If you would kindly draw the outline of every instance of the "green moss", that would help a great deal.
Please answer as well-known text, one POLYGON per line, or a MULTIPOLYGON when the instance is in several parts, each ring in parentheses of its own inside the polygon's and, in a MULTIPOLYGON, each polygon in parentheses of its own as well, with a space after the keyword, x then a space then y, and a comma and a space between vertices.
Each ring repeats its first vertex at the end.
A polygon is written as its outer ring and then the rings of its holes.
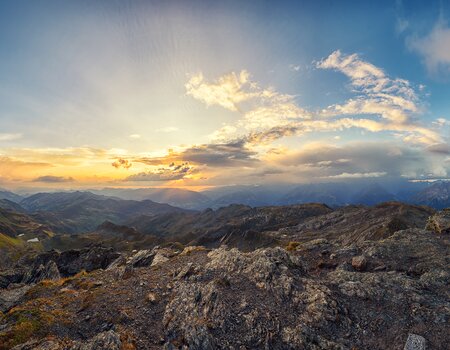
POLYGON ((0 333, 0 350, 6 350, 23 343, 34 337, 38 338, 43 337, 47 334, 49 327, 54 321, 54 317, 50 314, 37 309, 28 309, 14 308, 3 318, 6 318, 9 324, 13 325, 5 331, 0 333))

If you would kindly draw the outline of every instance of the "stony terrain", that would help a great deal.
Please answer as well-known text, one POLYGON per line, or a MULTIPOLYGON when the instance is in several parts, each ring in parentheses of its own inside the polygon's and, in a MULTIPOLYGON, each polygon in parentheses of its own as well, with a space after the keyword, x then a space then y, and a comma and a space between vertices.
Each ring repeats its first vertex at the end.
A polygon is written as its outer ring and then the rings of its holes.
POLYGON ((364 218, 357 220, 354 206, 308 218, 301 224, 279 229, 277 223, 270 235, 278 236, 278 244, 245 252, 225 245, 215 248, 169 244, 146 250, 123 253, 99 246, 61 252, 53 251, 37 254, 28 254, 0 272, 0 349, 254 349, 445 349, 448 344, 450 314, 449 291, 449 240, 450 216, 448 211, 435 212, 421 207, 406 207, 393 203, 366 210, 364 218), (367 227, 366 222, 372 222, 374 229, 367 227))

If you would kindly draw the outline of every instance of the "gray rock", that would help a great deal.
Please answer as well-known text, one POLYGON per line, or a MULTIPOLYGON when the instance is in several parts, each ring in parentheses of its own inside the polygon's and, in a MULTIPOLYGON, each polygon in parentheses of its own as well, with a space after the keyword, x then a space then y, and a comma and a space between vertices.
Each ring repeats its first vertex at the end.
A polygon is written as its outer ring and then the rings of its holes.
POLYGON ((57 265, 54 261, 48 261, 45 266, 41 264, 36 268, 29 270, 25 275, 22 282, 25 283, 37 283, 44 280, 57 280, 61 278, 57 265))
POLYGON ((37 341, 33 340, 24 344, 18 345, 12 348, 12 350, 60 350, 63 348, 62 347, 58 342, 50 340, 46 341, 39 340, 37 341))
POLYGON ((83 343, 79 342, 71 347, 70 350, 120 350, 122 345, 120 337, 117 333, 110 329, 109 331, 101 333, 97 335, 88 341, 83 343))
POLYGON ((20 283, 23 279, 25 273, 26 273, 27 269, 23 268, 12 268, 10 269, 6 269, 2 271, 0 271, 0 289, 2 288, 6 288, 11 284, 16 283, 20 283))
POLYGON ((113 270, 126 264, 126 258, 122 255, 121 255, 111 263, 107 268, 107 270, 113 270))
POLYGON ((128 260, 127 265, 129 265, 133 267, 142 267, 149 266, 151 265, 156 254, 157 253, 153 250, 140 250, 128 260))
POLYGON ((105 269, 115 260, 120 256, 120 253, 116 252, 111 248, 97 247, 92 247, 79 250, 71 250, 63 252, 60 254, 56 262, 60 272, 64 275, 73 275, 83 270, 89 272, 94 270, 105 269))
POLYGON ((351 263, 353 268, 358 271, 363 271, 366 269, 367 265, 367 259, 363 256, 355 256, 357 257, 353 257, 351 263))
POLYGON ((18 288, 5 290, 0 290, 0 312, 6 312, 12 308, 13 307, 19 304, 22 300, 22 299, 31 287, 26 285, 27 286, 22 286, 18 288))
POLYGON ((409 334, 406 343, 404 347, 404 350, 425 350, 426 348, 426 342, 425 338, 419 335, 413 334, 409 334))

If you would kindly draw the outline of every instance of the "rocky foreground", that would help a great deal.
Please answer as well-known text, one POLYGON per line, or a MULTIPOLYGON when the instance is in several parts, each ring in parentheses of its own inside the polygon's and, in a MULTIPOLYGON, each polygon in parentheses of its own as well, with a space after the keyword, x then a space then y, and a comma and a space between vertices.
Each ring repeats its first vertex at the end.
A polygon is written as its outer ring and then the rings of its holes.
MULTIPOLYGON (((404 349, 447 349, 450 331, 449 210, 430 216, 424 228, 402 228, 403 224, 395 223, 399 229, 384 230, 382 235, 365 233, 364 239, 353 236, 355 230, 349 230, 343 235, 329 234, 330 223, 343 226, 342 220, 334 214, 322 217, 319 224, 309 223, 316 233, 307 239, 286 242, 282 246, 262 248, 246 252, 224 246, 210 249, 202 246, 183 246, 175 244, 126 254, 108 248, 96 247, 60 252, 52 251, 21 259, 13 266, 0 272, 0 349, 64 349, 79 350, 102 349, 404 349)), ((299 227, 275 231, 274 236, 298 237, 299 227)))

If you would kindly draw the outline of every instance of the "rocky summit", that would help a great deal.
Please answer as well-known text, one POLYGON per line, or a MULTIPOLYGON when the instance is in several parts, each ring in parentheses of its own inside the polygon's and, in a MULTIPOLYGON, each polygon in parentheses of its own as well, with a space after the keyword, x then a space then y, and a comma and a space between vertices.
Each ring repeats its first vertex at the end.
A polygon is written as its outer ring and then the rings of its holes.
POLYGON ((0 349, 74 350, 187 349, 193 350, 214 349, 349 349, 447 349, 450 330, 449 271, 449 210, 438 212, 428 208, 404 205, 400 203, 386 203, 373 207, 344 207, 335 210, 315 205, 296 206, 280 212, 275 206, 264 210, 240 209, 226 214, 232 230, 214 229, 222 235, 205 232, 210 243, 213 236, 219 240, 213 244, 202 245, 186 244, 168 241, 139 250, 123 250, 97 245, 76 249, 26 252, 0 271, 0 349), (249 228, 243 223, 254 223, 249 228), (251 249, 252 239, 256 245, 251 249))

